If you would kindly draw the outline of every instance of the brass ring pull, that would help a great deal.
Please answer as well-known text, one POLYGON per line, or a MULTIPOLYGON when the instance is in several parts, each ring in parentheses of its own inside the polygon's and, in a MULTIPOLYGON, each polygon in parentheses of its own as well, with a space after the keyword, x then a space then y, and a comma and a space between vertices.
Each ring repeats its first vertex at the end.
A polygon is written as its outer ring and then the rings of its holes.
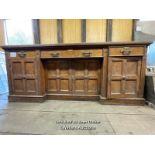
POLYGON ((53 57, 59 57, 59 54, 61 53, 57 52, 52 52, 51 55, 53 57))
POLYGON ((92 53, 93 52, 82 52, 83 56, 88 57, 90 57, 92 53))
POLYGON ((23 59, 26 55, 26 53, 22 51, 23 52, 19 52, 18 54, 20 58, 21 56, 23 59))
POLYGON ((122 48, 120 52, 124 55, 130 55, 131 51, 131 48, 129 47, 124 47, 123 50, 122 48))

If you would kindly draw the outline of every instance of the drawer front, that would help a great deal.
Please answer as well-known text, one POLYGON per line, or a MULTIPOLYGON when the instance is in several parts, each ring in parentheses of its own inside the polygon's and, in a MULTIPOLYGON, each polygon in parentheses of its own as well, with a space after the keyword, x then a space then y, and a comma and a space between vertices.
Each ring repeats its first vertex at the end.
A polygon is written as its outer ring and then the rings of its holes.
POLYGON ((145 48, 143 47, 131 47, 125 46, 123 47, 110 47, 109 50, 109 56, 143 56, 145 53, 145 48))
POLYGON ((61 51, 63 50, 59 51, 61 50, 57 51, 41 51, 41 58, 71 58, 84 57, 82 58, 87 57, 102 57, 103 55, 102 49, 98 49, 94 50, 65 50, 61 51))
POLYGON ((17 52, 9 52, 8 56, 10 56, 8 57, 12 59, 15 58, 36 58, 37 54, 37 52, 35 51, 19 51, 17 52))

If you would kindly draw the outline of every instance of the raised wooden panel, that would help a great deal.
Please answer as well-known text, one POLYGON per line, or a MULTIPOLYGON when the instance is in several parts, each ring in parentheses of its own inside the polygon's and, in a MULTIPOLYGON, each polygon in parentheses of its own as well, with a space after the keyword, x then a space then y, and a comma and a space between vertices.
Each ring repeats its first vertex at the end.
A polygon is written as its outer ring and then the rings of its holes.
POLYGON ((24 75, 25 89, 25 94, 29 94, 33 95, 37 94, 38 90, 37 91, 38 85, 37 87, 38 83, 37 70, 36 61, 32 59, 26 59, 24 62, 24 69, 23 67, 24 71, 24 75))
POLYGON ((125 94, 127 94, 136 95, 137 91, 137 81, 135 80, 126 80, 125 90, 125 94))
POLYGON ((85 80, 83 79, 75 79, 73 88, 75 93, 84 93, 85 91, 85 80))
POLYGON ((127 65, 126 66, 127 73, 125 74, 129 76, 129 75, 132 76, 136 76, 137 74, 138 69, 138 65, 137 62, 133 61, 128 61, 127 65))
POLYGON ((121 81, 117 80, 113 80, 111 83, 111 95, 117 95, 123 93, 121 92, 122 88, 122 84, 121 81))
POLYGON ((69 79, 60 79, 60 91, 67 92, 69 91, 69 79))
POLYGON ((60 61, 59 66, 59 71, 60 77, 65 78, 63 77, 68 77, 69 75, 69 61, 65 61, 67 60, 63 61, 60 61))
POLYGON ((24 74, 23 65, 23 61, 21 60, 11 60, 10 63, 10 69, 9 67, 11 74, 11 79, 13 94, 23 94, 25 91, 24 79, 23 78, 24 74))
POLYGON ((98 91, 98 80, 96 79, 89 79, 87 83, 88 87, 87 85, 88 90, 87 88, 88 93, 97 93, 98 91))
POLYGON ((13 79, 13 87, 14 93, 18 93, 17 94, 25 92, 24 84, 24 80, 22 79, 13 79))
POLYGON ((63 43, 80 43, 81 41, 81 20, 79 19, 63 19, 62 23, 63 31, 62 29, 63 35, 63 43))
POLYGON ((117 60, 117 59, 113 61, 112 64, 111 70, 113 71, 111 71, 112 73, 111 72, 112 76, 121 76, 123 72, 122 62, 123 64, 122 60, 117 60))
POLYGON ((16 60, 18 61, 12 61, 12 65, 11 63, 12 67, 12 71, 13 75, 12 73, 13 76, 19 75, 23 75, 23 66, 22 61, 18 60, 20 61, 16 60))
POLYGON ((37 88, 36 87, 36 80, 34 79, 26 79, 25 82, 26 92, 29 93, 36 93, 37 89, 36 91, 37 88))
POLYGON ((47 71, 47 76, 50 77, 55 77, 57 74, 57 62, 53 61, 50 61, 46 63, 47 71))
POLYGON ((59 88, 60 92, 64 92, 68 93, 70 90, 70 79, 71 81, 70 76, 70 69, 71 65, 70 67, 70 62, 65 60, 61 60, 57 63, 59 63, 58 67, 59 79, 58 78, 59 84, 59 88))
POLYGON ((131 19, 113 19, 112 22, 112 41, 130 41, 132 40, 132 36, 133 26, 132 27, 133 23, 133 20, 131 19))
POLYGON ((57 40, 57 20, 55 19, 42 19, 38 20, 40 21, 40 38, 41 44, 48 44, 55 43, 59 42, 57 40))
POLYGON ((58 91, 57 80, 55 79, 46 79, 48 80, 47 85, 47 91, 58 91))
POLYGON ((32 76, 36 74, 35 71, 36 70, 35 66, 36 68, 35 63, 34 61, 30 62, 32 61, 27 61, 23 64, 25 64, 25 74, 27 75, 31 75, 29 76, 33 75, 32 76))
POLYGON ((46 78, 47 83, 46 81, 46 87, 48 92, 53 91, 57 92, 58 91, 58 87, 57 74, 57 62, 55 61, 48 61, 45 63, 46 69, 46 74, 47 80, 46 78))
POLYGON ((76 61, 72 63, 74 65, 72 66, 74 70, 74 76, 77 77, 81 77, 82 75, 82 78, 85 74, 85 65, 84 61, 76 61))
POLYGON ((104 19, 87 19, 86 22, 86 42, 102 42, 106 41, 106 20, 104 19))
POLYGON ((87 68, 88 72, 88 76, 94 77, 98 77, 99 63, 96 61, 88 61, 87 68))

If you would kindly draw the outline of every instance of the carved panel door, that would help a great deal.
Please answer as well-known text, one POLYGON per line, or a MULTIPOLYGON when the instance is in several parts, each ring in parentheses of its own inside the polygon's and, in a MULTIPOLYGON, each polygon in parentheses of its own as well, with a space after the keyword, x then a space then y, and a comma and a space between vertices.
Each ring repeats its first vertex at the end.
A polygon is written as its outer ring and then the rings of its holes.
POLYGON ((24 73, 23 66, 23 62, 24 61, 20 60, 16 59, 18 60, 10 60, 9 63, 10 64, 9 67, 10 71, 11 75, 10 73, 11 79, 11 88, 9 88, 13 90, 11 92, 14 94, 21 95, 25 93, 24 78, 23 79, 24 73))
POLYGON ((88 94, 86 95, 93 94, 91 95, 99 94, 100 89, 100 62, 97 60, 93 60, 94 59, 90 60, 76 60, 72 62, 72 69, 73 75, 72 73, 73 85, 73 93, 76 94, 88 94))
POLYGON ((84 94, 86 91, 86 77, 85 79, 86 73, 86 61, 84 60, 74 60, 72 63, 72 86, 73 94, 84 94))
POLYGON ((111 98, 132 98, 137 97, 139 96, 140 80, 141 66, 142 60, 141 62, 141 57, 110 57, 109 60, 109 66, 108 85, 108 97, 111 98))
POLYGON ((46 63, 47 69, 46 74, 47 78, 46 89, 47 87, 47 92, 52 93, 70 93, 71 89, 70 82, 71 78, 70 77, 70 62, 65 60, 51 60, 53 61, 49 61, 46 63))
POLYGON ((25 83, 25 94, 34 95, 37 93, 38 87, 38 83, 37 85, 38 80, 37 71, 37 61, 35 60, 29 59, 28 61, 28 59, 23 62, 24 67, 23 65, 24 76, 23 76, 25 83))
POLYGON ((30 94, 28 95, 33 95, 37 93, 37 82, 36 61, 34 60, 23 60, 18 59, 14 60, 10 60, 11 79, 12 86, 12 90, 13 94, 20 95, 25 95, 30 94))

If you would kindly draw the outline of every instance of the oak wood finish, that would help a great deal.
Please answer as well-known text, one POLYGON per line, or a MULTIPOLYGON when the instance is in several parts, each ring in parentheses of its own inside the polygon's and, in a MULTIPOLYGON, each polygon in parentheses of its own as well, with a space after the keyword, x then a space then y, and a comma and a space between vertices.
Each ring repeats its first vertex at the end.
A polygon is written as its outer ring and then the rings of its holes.
POLYGON ((89 43, 75 44, 45 45, 23 46, 3 46, 2 48, 6 51, 6 55, 9 86, 10 93, 9 98, 10 101, 31 101, 42 102, 47 99, 83 100, 99 100, 104 104, 128 104, 135 105, 139 104, 143 105, 145 101, 143 97, 146 57, 146 52, 147 46, 151 43, 147 42, 130 42, 116 43, 108 42, 110 43, 87 44, 89 43))
POLYGON ((57 35, 57 20, 55 19, 39 19, 40 23, 39 21, 40 29, 40 40, 41 44, 45 44, 56 43, 58 42, 57 35))
POLYGON ((106 41, 106 25, 107 27, 106 20, 104 19, 87 19, 86 22, 86 42, 101 42, 106 41))
POLYGON ((112 22, 112 36, 111 41, 132 41, 132 39, 133 31, 132 33, 133 27, 133 20, 131 19, 113 19, 112 22))
POLYGON ((95 50, 89 49, 91 50, 65 50, 49 51, 41 51, 41 58, 77 58, 79 57, 84 58, 91 57, 89 58, 99 57, 103 57, 103 53, 101 49, 97 49, 95 50))
POLYGON ((62 27, 63 39, 63 43, 74 43, 79 42, 77 43, 81 42, 81 20, 79 19, 63 19, 62 22, 62 27))

